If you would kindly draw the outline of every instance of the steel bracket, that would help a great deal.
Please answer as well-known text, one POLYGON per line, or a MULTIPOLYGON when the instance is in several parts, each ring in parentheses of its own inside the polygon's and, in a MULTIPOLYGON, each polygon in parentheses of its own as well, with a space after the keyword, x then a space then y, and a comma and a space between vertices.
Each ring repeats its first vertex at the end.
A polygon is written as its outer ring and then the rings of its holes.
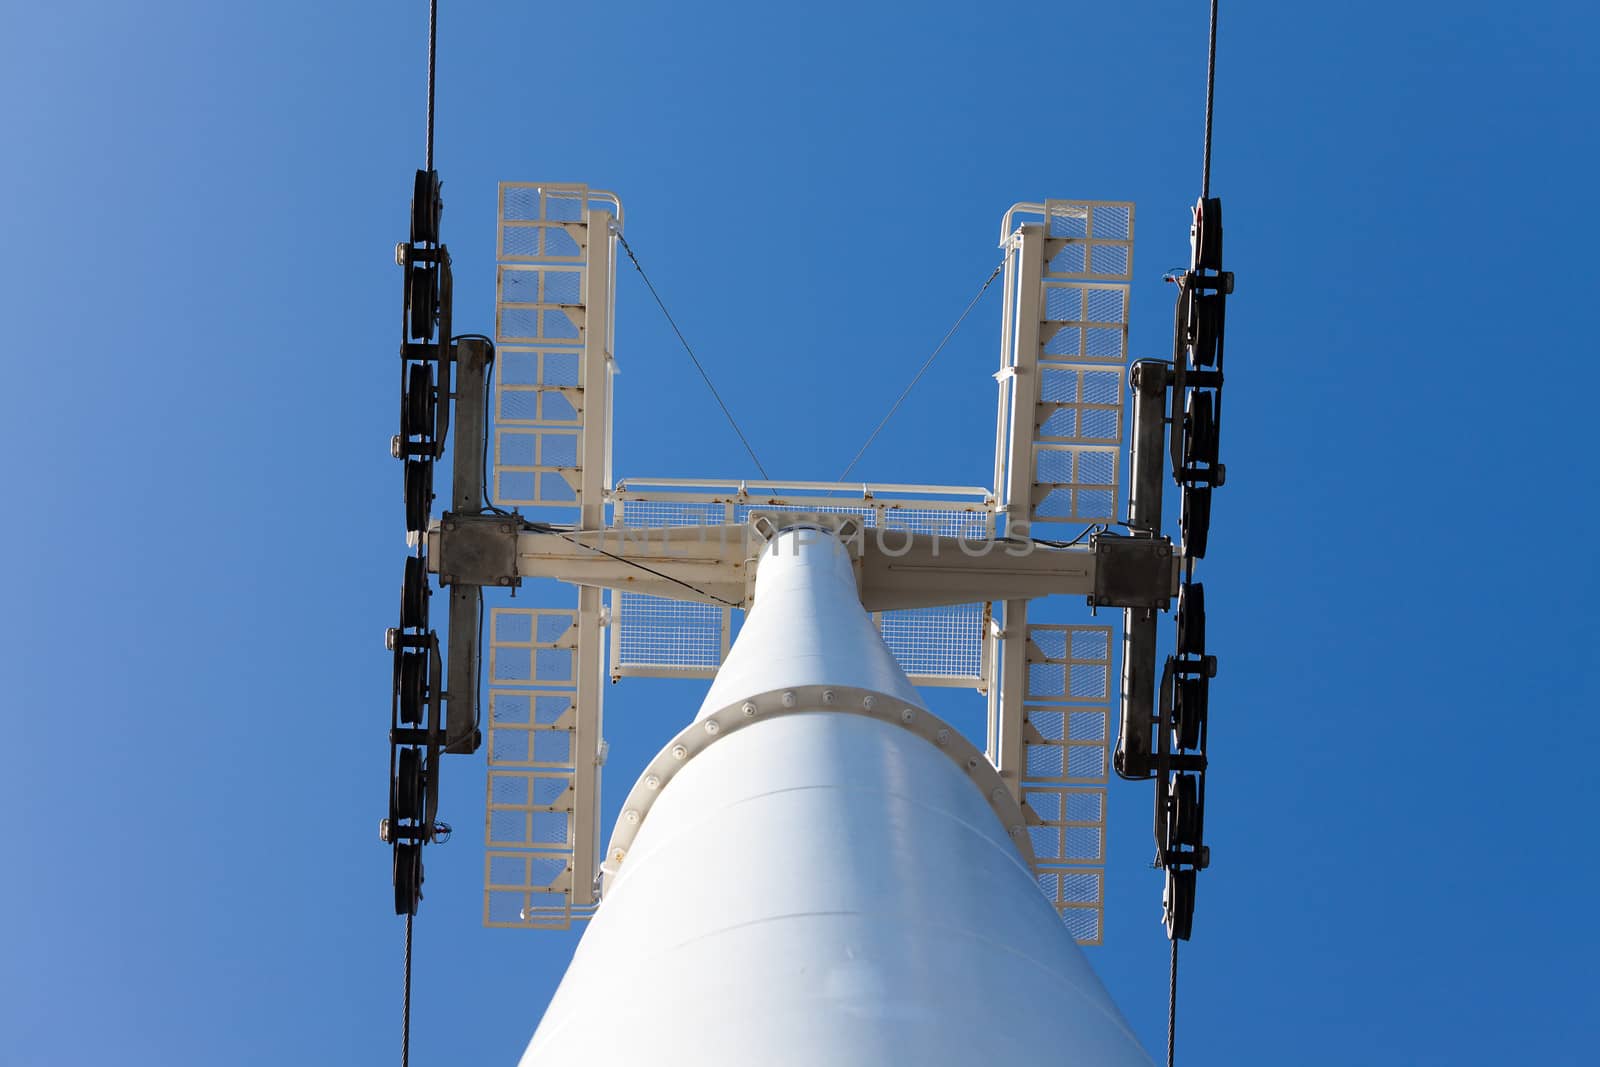
POLYGON ((1094 591, 1088 598, 1089 607, 1141 608, 1167 610, 1176 591, 1179 574, 1172 543, 1168 537, 1129 537, 1098 534, 1091 538, 1090 547, 1095 556, 1094 591))
POLYGON ((438 570, 441 585, 464 585, 514 587, 521 585, 517 567, 517 550, 520 525, 514 517, 495 515, 470 515, 445 513, 438 527, 438 570))

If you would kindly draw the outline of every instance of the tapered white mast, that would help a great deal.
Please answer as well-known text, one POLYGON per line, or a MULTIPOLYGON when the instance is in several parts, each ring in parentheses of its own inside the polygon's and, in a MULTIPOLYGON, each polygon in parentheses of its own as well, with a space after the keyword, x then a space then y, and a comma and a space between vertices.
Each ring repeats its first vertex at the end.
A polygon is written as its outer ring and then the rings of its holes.
POLYGON ((694 722, 666 747, 631 792, 605 861, 605 895, 522 1062, 524 1066, 879 1067, 884 1064, 959 1065, 1048 1060, 1095 1065, 1148 1064, 1147 1057, 1030 872, 1018 803, 978 751, 928 712, 861 605, 851 553, 831 532, 801 528, 777 533, 759 559, 751 612, 694 722))

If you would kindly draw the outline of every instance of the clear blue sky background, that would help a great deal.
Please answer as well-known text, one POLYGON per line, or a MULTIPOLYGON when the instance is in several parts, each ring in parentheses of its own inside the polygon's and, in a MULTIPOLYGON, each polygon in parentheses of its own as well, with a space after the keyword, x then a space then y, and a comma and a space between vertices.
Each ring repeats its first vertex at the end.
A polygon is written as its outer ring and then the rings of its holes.
MULTIPOLYGON (((389 457, 400 277, 391 260, 422 146, 425 4, 10 4, 0 45, 10 509, 3 527, 7 856, 0 868, 0 1064, 393 1064, 397 1060, 402 924, 391 914, 388 851, 374 838, 385 795, 389 626, 402 557, 399 470, 389 457)), ((1225 197, 1232 269, 1224 489, 1205 566, 1222 674, 1214 690, 1210 831, 1215 855, 1183 966, 1180 1063, 1415 1064, 1590 1063, 1600 1027, 1594 972, 1595 801, 1594 325, 1596 16, 1589 4, 1231 2, 1224 4, 1214 190, 1225 197)), ((1138 201, 1133 353, 1168 352, 1172 296, 1159 274, 1186 257, 1186 211, 1199 189, 1204 2, 926 4, 446 3, 441 38, 438 148, 462 329, 492 327, 494 183, 502 179, 588 181, 625 197, 631 239, 775 475, 833 477, 993 265, 999 214, 1014 201, 1056 196, 1138 201)), ((561 974, 576 938, 480 928, 481 766, 451 766, 444 812, 463 832, 432 856, 418 939, 416 1064, 513 1064, 561 974)), ((751 473, 634 275, 621 278, 617 473, 684 476, 751 473)), ((877 480, 987 482, 998 304, 993 289, 860 470, 877 480)), ((1148 786, 1115 787, 1107 944, 1091 957, 1150 1049, 1164 1042, 1166 959, 1148 843, 1148 786)), ((612 799, 699 701, 699 686, 635 683, 608 693, 612 799)))

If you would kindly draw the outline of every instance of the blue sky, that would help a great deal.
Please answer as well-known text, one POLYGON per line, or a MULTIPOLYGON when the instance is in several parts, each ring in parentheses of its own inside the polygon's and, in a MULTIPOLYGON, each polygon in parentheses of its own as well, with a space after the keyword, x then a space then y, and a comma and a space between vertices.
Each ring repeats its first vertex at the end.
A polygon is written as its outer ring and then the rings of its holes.
MULTIPOLYGON (((0 879, 0 1062, 42 1067, 99 1060, 112 1042, 124 1063, 393 1063, 398 1039, 401 935, 375 826, 384 806, 388 663, 381 646, 402 558, 399 472, 385 451, 396 409, 393 347, 410 171, 421 163, 425 3, 13 5, 3 48, 8 376, 14 416, 4 642, 10 846, 0 879)), ((1599 869, 1586 842, 1597 790, 1583 759, 1597 744, 1593 601, 1592 326, 1595 16, 1589 5, 1234 3, 1223 10, 1214 191, 1225 198, 1233 296, 1222 489, 1205 566, 1216 650, 1208 824, 1214 852, 1182 970, 1180 1063, 1579 1064, 1600 1037, 1588 905, 1599 869)), ((834 476, 995 263, 998 217, 1012 202, 1055 196, 1138 202, 1132 352, 1168 352, 1172 294, 1159 275, 1186 258, 1187 208, 1198 192, 1205 3, 817 5, 447 3, 441 31, 438 147, 461 330, 492 326, 494 192, 499 179, 583 181, 621 193, 633 243, 770 470, 783 479, 834 476)), ((528 1039, 576 939, 479 927, 481 766, 448 767, 445 806, 461 833, 432 857, 417 950, 416 1062, 512 1063, 528 1039)), ((737 445, 633 275, 620 279, 617 473, 745 476, 737 445)), ((870 479, 975 484, 989 480, 997 303, 993 289, 859 468, 870 479)), ((1164 1042, 1166 955, 1148 846, 1148 786, 1113 788, 1106 942, 1091 958, 1149 1048, 1164 1042)), ((608 693, 612 799, 701 699, 699 685, 636 682, 608 693)))

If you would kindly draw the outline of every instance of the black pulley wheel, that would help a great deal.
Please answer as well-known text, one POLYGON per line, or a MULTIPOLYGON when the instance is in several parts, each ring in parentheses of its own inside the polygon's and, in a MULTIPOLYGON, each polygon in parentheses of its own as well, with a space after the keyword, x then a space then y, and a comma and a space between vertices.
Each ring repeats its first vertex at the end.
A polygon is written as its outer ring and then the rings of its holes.
POLYGON ((425 559, 413 556, 406 558, 405 563, 400 614, 400 625, 402 629, 427 629, 427 608, 429 593, 425 559))
POLYGON ((433 498, 432 485, 433 464, 429 459, 415 459, 405 462, 404 485, 406 528, 409 532, 421 532, 425 529, 433 498))
POLYGON ((1173 742, 1178 749, 1195 750, 1200 747, 1203 725, 1207 712, 1209 680, 1202 674, 1177 679, 1174 690, 1173 724, 1173 742))
POLYGON ((394 788, 396 813, 398 817, 419 824, 423 817, 424 783, 421 753, 420 749, 407 747, 399 750, 394 788))
POLYGON ((1166 898, 1166 923, 1169 939, 1178 940, 1189 940, 1191 935, 1196 892, 1196 871, 1192 869, 1169 869, 1167 873, 1166 898))
POLYGON ((1218 458, 1218 439, 1215 415, 1214 393, 1207 391, 1196 390, 1190 394, 1186 404, 1184 447, 1185 466, 1195 466, 1199 464, 1215 465, 1218 458))
POLYGON ((433 265, 407 262, 406 269, 406 304, 409 334, 413 340, 429 340, 432 336, 438 308, 438 296, 437 271, 433 265))
POLYGON ((1196 211, 1196 229, 1195 269, 1220 271, 1222 262, 1222 211, 1220 198, 1205 198, 1198 201, 1196 211))
POLYGON ((415 363, 409 368, 404 403, 401 432, 405 436, 431 436, 434 430, 434 393, 432 367, 425 363, 415 363))
POLYGON ((401 656, 398 691, 401 720, 409 725, 419 724, 422 720, 427 684, 427 653, 418 651, 404 651, 401 656))
POLYGON ((1197 293, 1193 298, 1192 309, 1191 339, 1192 361, 1195 369, 1207 368, 1218 363, 1219 349, 1225 326, 1225 294, 1215 293, 1197 293))
POLYGON ((1197 848, 1201 843, 1202 823, 1198 797, 1198 781, 1195 775, 1180 774, 1173 781, 1169 791, 1169 844, 1174 847, 1183 846, 1197 848))
POLYGON ((394 845, 393 875, 396 915, 415 915, 421 896, 421 887, 423 878, 421 844, 416 842, 399 842, 394 845))
POLYGON ((1183 552, 1186 557, 1203 558, 1207 549, 1211 507, 1212 488, 1207 485, 1192 485, 1184 487, 1182 494, 1180 526, 1183 552))
POLYGON ((412 244, 427 243, 434 244, 438 243, 440 232, 439 227, 442 208, 441 187, 437 170, 418 170, 415 175, 412 201, 410 234, 412 244))
POLYGON ((1178 606, 1177 637, 1178 650, 1180 654, 1199 656, 1204 655, 1206 642, 1204 588, 1202 583, 1195 582, 1184 586, 1180 589, 1178 606))

